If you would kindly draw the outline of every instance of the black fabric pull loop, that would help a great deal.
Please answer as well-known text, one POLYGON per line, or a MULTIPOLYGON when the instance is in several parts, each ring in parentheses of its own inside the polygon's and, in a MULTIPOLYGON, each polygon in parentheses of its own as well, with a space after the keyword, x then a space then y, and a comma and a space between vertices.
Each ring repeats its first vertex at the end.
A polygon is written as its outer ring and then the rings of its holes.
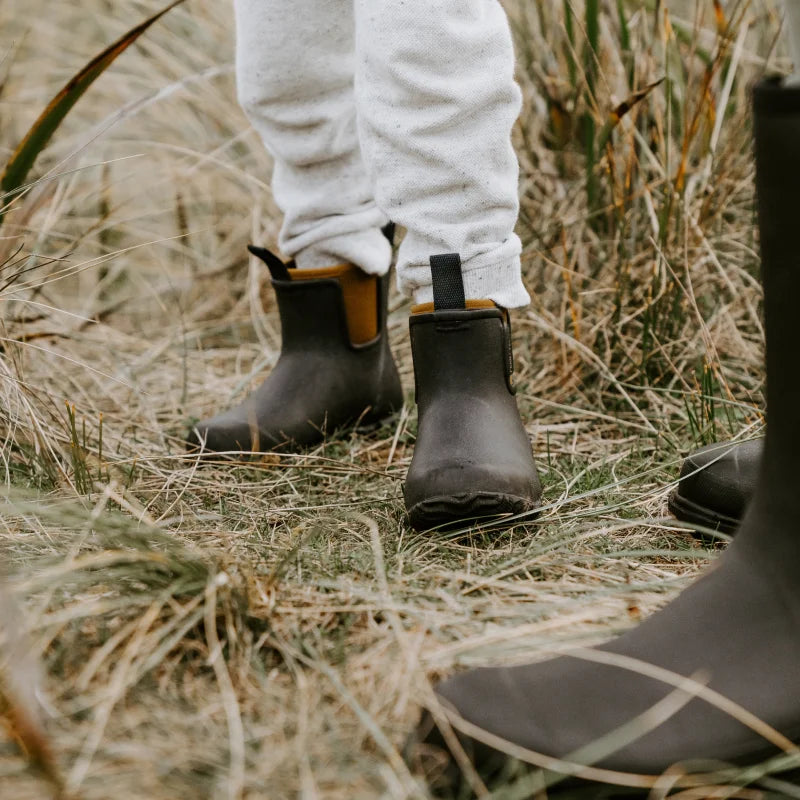
POLYGON ((430 260, 434 306, 434 310, 443 310, 464 309, 466 305, 462 273, 462 265, 460 255, 456 253, 431 256, 430 260))
POLYGON ((264 262, 268 268, 273 280, 282 281, 287 281, 291 280, 286 264, 271 252, 265 248, 249 244, 247 247, 250 253, 264 262))
POLYGON ((396 225, 395 223, 390 221, 381 230, 384 236, 394 248, 395 243, 396 225))

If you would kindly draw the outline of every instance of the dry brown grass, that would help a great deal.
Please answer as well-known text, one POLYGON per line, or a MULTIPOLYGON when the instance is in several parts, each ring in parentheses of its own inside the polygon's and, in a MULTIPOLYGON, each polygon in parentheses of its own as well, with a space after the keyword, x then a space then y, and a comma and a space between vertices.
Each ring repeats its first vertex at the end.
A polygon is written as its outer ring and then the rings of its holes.
MULTIPOLYGON (((44 155, 36 176, 50 175, 17 203, 0 236, 0 379, 3 580, 15 636, 25 636, 42 673, 5 662, 4 692, 14 705, 39 697, 42 735, 53 756, 21 752, 12 729, 0 734, 0 797, 18 799, 54 796, 53 774, 78 798, 400 798, 425 796, 398 755, 429 684, 456 668, 503 659, 541 658, 567 643, 592 643, 633 624, 676 592, 714 556, 666 516, 666 498, 686 450, 717 436, 758 434, 763 374, 746 86, 767 65, 781 67, 776 8, 768 2, 730 4, 731 38, 720 37, 710 5, 671 6, 671 28, 638 3, 626 5, 632 43, 626 52, 613 2, 602 8, 595 99, 585 99, 580 5, 575 5, 575 78, 571 79, 563 12, 525 0, 514 6, 526 107, 519 130, 526 278, 536 300, 514 318, 520 405, 539 459, 548 502, 539 519, 502 531, 415 534, 405 524, 400 487, 412 451, 416 416, 411 396, 400 419, 370 435, 343 435, 308 453, 264 458, 262 462, 200 467, 183 453, 182 434, 188 423, 243 395, 278 358, 280 332, 263 267, 246 257, 246 241, 274 244, 279 218, 269 193, 269 159, 235 103, 231 8, 213 0, 192 0, 165 19, 92 88, 44 155), (586 161, 577 144, 587 113, 600 129, 609 111, 632 91, 667 74, 672 78, 624 118, 593 173, 599 197, 587 205, 586 161)), ((6 0, 0 32, 0 163, 53 92, 91 55, 159 5, 153 2, 6 0)), ((389 332, 408 393, 412 384, 405 300, 393 298, 389 332)))

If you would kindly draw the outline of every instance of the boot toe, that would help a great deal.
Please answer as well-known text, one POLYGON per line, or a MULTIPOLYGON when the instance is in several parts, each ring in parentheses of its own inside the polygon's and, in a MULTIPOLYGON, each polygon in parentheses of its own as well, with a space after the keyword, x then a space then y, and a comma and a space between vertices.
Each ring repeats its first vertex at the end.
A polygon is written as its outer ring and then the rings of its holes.
MULTIPOLYGON (((512 683, 507 680, 507 669, 482 668, 469 671, 453 677, 436 687, 435 691, 443 709, 486 733, 507 741, 514 741, 515 731, 509 729, 509 720, 519 716, 519 708, 525 708, 528 698, 519 696, 512 683)), ((441 729, 437 725, 430 711, 426 709, 407 747, 407 755, 414 766, 424 774, 435 795, 444 796, 462 796, 467 787, 466 780, 441 729)), ((516 769, 515 762, 508 755, 453 727, 459 745, 481 779, 490 787, 496 784, 501 776, 510 777, 516 769)), ((537 727, 534 720, 527 718, 525 747, 536 752, 546 753, 554 742, 548 742, 546 733, 537 727)))
POLYGON ((251 427, 245 422, 229 414, 222 414, 215 417, 198 422, 189 432, 186 437, 187 449, 191 452, 202 451, 208 453, 247 453, 270 448, 274 443, 265 441, 263 436, 256 427, 251 427))
POLYGON ((669 499, 669 507, 678 519, 731 533, 735 531, 754 492, 763 446, 763 440, 759 439, 740 443, 724 443, 707 446, 688 456, 684 462, 678 487, 669 499))
POLYGON ((425 470, 424 475, 417 476, 410 472, 404 488, 405 499, 411 524, 417 531, 454 523, 460 523, 510 514, 519 514, 536 509, 541 497, 541 488, 532 458, 530 464, 516 465, 467 464, 457 461, 440 464, 425 470))

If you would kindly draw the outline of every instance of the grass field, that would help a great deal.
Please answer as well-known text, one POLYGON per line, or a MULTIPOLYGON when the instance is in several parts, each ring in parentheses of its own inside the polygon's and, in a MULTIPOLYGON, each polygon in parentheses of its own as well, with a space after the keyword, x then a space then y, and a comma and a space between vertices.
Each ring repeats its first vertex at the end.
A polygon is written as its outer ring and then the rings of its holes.
MULTIPOLYGON (((63 797, 88 798, 414 798, 426 795, 399 755, 432 683, 459 668, 490 662, 540 659, 565 646, 597 642, 629 627, 675 594, 716 556, 667 515, 666 501, 686 451, 721 437, 751 438, 762 430, 762 341, 747 86, 766 70, 788 67, 777 41, 780 8, 770 0, 730 1, 717 15, 711 2, 649 5, 645 2, 511 3, 526 105, 516 136, 522 168, 524 271, 534 304, 513 315, 519 404, 538 458, 546 503, 539 517, 505 529, 418 534, 405 524, 401 487, 417 430, 405 298, 393 296, 389 326, 407 396, 400 418, 369 435, 340 434, 310 452, 266 456, 260 461, 200 466, 182 447, 186 426, 245 394, 276 361, 280 345, 277 312, 264 268, 245 254, 248 240, 274 246, 280 219, 270 195, 270 161, 235 102, 231 8, 214 0, 189 0, 158 23, 89 90, 35 166, 36 184, 12 204, 0 229, 0 441, 2 583, 0 669, 5 725, 0 731, 0 799, 63 797), (611 112, 634 92, 665 78, 613 126, 611 112)), ((0 30, 0 166, 50 98, 90 57, 160 6, 154 2, 4 0, 0 30)), ((714 796, 758 797, 752 789, 714 796)))

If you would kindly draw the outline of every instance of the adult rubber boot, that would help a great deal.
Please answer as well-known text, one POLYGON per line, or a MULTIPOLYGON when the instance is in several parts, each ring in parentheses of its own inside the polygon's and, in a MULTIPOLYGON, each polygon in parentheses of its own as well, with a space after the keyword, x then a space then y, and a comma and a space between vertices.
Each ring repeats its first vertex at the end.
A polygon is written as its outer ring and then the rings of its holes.
POLYGON ((281 320, 282 346, 278 362, 263 384, 238 406, 215 417, 199 422, 188 435, 190 448, 216 452, 251 452, 271 450, 286 445, 313 445, 332 432, 352 423, 367 424, 379 421, 400 408, 403 401, 400 379, 389 347, 386 325, 389 276, 372 277, 351 264, 321 269, 296 269, 265 249, 250 246, 250 251, 264 261, 270 271, 281 320))
POLYGON ((465 301, 460 256, 456 254, 431 257, 434 302, 413 308, 409 321, 418 411, 418 429, 416 445, 404 488, 405 501, 411 525, 419 531, 450 523, 521 513, 536 508, 542 492, 530 443, 521 420, 511 384, 513 361, 508 313, 489 300, 465 301))
POLYGON ((679 520, 731 534, 736 531, 755 490, 761 458, 763 453, 763 438, 737 443, 728 442, 714 444, 703 448, 689 455, 682 466, 679 484, 668 499, 668 507, 679 520))
MULTIPOLYGON (((499 739, 547 756, 593 763, 602 769, 657 775, 681 761, 689 773, 713 765, 755 763, 800 740, 800 498, 797 454, 800 450, 800 377, 796 355, 800 345, 800 249, 795 241, 800 202, 800 89, 766 80, 754 90, 756 177, 761 241, 767 364, 767 432, 756 491, 735 539, 706 574, 662 610, 610 644, 536 664, 468 671, 438 686, 437 693, 479 771, 488 781, 496 770, 508 767, 499 739), (773 728, 774 736, 752 723, 756 719, 773 728), (487 733, 495 737, 487 746, 478 743, 487 733), (598 749, 590 758, 588 747, 594 742, 598 749)), ((428 716, 419 734, 434 748, 442 740, 428 716)), ((453 758, 441 777, 459 780, 453 758)), ((537 757, 526 752, 524 761, 534 762, 537 757)), ((624 777, 604 776, 622 785, 624 777)))

